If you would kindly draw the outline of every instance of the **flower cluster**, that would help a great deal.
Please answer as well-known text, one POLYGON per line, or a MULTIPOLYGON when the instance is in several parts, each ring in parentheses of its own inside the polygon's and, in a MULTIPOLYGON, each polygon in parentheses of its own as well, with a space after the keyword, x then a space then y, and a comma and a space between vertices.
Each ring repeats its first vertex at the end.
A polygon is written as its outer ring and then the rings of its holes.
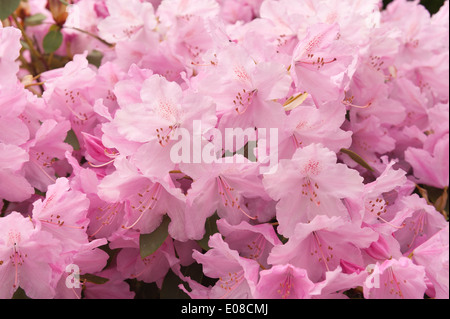
POLYGON ((195 298, 449 298, 449 229, 448 225, 449 139, 449 1, 433 16, 417 1, 395 0, 384 9, 380 0, 310 1, 272 0, 32 0, 15 2, 9 13, 0 12, 0 47, 0 299, 24 295, 33 298, 141 298, 149 289, 158 297, 183 295, 195 298))

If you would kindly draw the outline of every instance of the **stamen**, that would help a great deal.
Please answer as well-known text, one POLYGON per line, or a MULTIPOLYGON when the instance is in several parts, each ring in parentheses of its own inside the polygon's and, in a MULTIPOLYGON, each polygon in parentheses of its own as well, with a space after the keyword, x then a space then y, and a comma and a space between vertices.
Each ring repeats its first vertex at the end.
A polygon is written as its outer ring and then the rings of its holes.
POLYGON ((326 61, 325 61, 323 57, 317 57, 317 60, 312 60, 312 59, 314 55, 313 54, 309 54, 308 53, 307 58, 311 59, 311 61, 301 61, 303 60, 297 61, 296 60, 295 65, 306 64, 314 66, 317 66, 317 70, 318 70, 326 64, 329 64, 334 62, 338 59, 336 58, 334 58, 330 60, 326 61))
POLYGON ((378 198, 375 201, 371 200, 368 201, 365 206, 365 211, 368 212, 374 216, 379 220, 397 229, 401 229, 405 227, 405 226, 404 222, 401 226, 397 226, 388 221, 381 217, 381 214, 386 213, 387 209, 388 202, 385 202, 384 199, 378 198))
POLYGON ((175 135, 175 130, 181 125, 179 123, 172 125, 168 126, 168 128, 167 129, 159 128, 156 129, 156 135, 158 139, 158 143, 163 147, 165 147, 169 142, 171 138, 175 135))
POLYGON ((387 269, 388 275, 388 283, 385 283, 385 286, 387 286, 389 282, 390 289, 389 292, 391 295, 395 293, 397 295, 403 299, 404 299, 404 296, 402 292, 400 287, 400 283, 397 279, 393 270, 391 266, 387 269), (397 290, 397 292, 394 291, 397 290))
POLYGON ((220 196, 221 196, 223 205, 227 207, 228 207, 231 202, 231 207, 237 209, 247 217, 252 220, 256 220, 257 216, 253 217, 247 214, 241 207, 238 203, 238 198, 233 196, 232 192, 235 188, 231 188, 225 180, 220 176, 218 176, 216 180, 217 180, 218 191, 220 196))
POLYGON ((257 93, 257 89, 255 89, 249 92, 244 89, 242 89, 242 95, 241 92, 238 92, 233 101, 234 106, 235 104, 235 109, 238 114, 241 115, 246 112, 248 108, 252 103, 254 95, 257 93), (242 108, 243 107, 242 111, 238 108, 242 108))
MULTIPOLYGON (((43 219, 39 219, 40 221, 48 224, 57 226, 61 227, 63 226, 68 228, 77 229, 82 229, 86 228, 84 226, 80 226, 66 225, 63 220, 58 220, 57 222, 53 222, 53 220, 52 219, 48 220, 43 219)), ((57 216, 57 219, 61 218, 57 216)))
POLYGON ((95 168, 98 168, 106 166, 114 162, 115 160, 115 158, 105 163, 101 164, 94 164, 89 161, 88 160, 89 165, 95 168))
POLYGON ((242 283, 244 277, 244 273, 245 272, 241 271, 238 273, 234 272, 233 274, 231 273, 228 274, 229 280, 224 280, 221 276, 219 279, 218 283, 220 287, 221 288, 225 290, 226 292, 223 296, 219 297, 219 299, 223 299, 227 297, 232 291, 242 283))
POLYGON ((314 187, 309 177, 305 177, 303 180, 302 189, 302 195, 307 196, 309 196, 310 201, 314 203, 318 206, 320 206, 321 202, 317 199, 318 195, 316 191, 317 190, 319 189, 319 185, 316 183, 314 183, 314 187))
POLYGON ((422 235, 423 233, 424 227, 426 224, 425 212, 422 210, 419 214, 417 222, 416 223, 413 219, 411 222, 412 226, 408 229, 411 231, 413 231, 413 236, 410 243, 407 245, 409 249, 412 246, 419 233, 422 235))
POLYGON ((362 106, 354 104, 353 103, 354 96, 352 95, 351 97, 347 98, 345 98, 342 102, 344 105, 353 107, 363 109, 370 107, 372 104, 372 102, 368 102, 367 104, 362 106))
MULTIPOLYGON (((83 96, 82 95, 81 96, 79 91, 77 91, 75 95, 73 90, 68 91, 67 89, 64 89, 65 97, 66 98, 65 103, 66 106, 75 117, 77 119, 83 123, 89 119, 89 118, 86 113, 76 112, 75 111, 70 105, 70 104, 75 105, 77 101, 77 99, 86 101, 87 102, 83 96)), ((78 123, 78 120, 74 122, 78 123)))
POLYGON ((44 168, 50 168, 55 161, 56 160, 52 158, 52 159, 48 156, 46 156, 44 152, 36 152, 34 157, 30 156, 30 161, 36 165, 44 174, 46 176, 53 182, 56 182, 56 179, 48 174, 44 168))
POLYGON ((148 268, 153 262, 156 257, 154 253, 142 259, 143 264, 144 262, 144 266, 143 268, 139 273, 135 274, 131 274, 131 278, 136 278, 142 275, 148 268))
POLYGON ((247 248, 249 248, 251 252, 245 257, 255 260, 259 258, 264 250, 265 249, 266 241, 263 235, 259 234, 257 238, 247 245, 247 248))
MULTIPOLYGON (((150 191, 147 186, 145 193, 149 193, 149 196, 142 200, 138 201, 139 205, 140 206, 136 207, 132 205, 131 207, 135 210, 139 211, 140 215, 135 222, 128 226, 122 225, 123 230, 124 229, 130 229, 134 227, 141 219, 146 211, 151 210, 156 206, 157 201, 159 198, 161 191, 161 184, 157 183, 154 183, 150 191), (151 190, 151 195, 150 193, 151 190)), ((139 198, 140 197, 144 197, 144 195, 140 193, 138 193, 139 198)))
POLYGON ((282 299, 285 299, 289 297, 291 290, 294 285, 294 284, 292 281, 292 276, 290 270, 287 274, 285 279, 284 282, 280 283, 280 287, 277 291, 281 296, 282 299))
POLYGON ((107 205, 105 210, 105 207, 101 208, 99 206, 98 210, 102 212, 104 211, 104 212, 101 216, 97 216, 96 219, 99 221, 106 217, 105 221, 103 221, 98 229, 88 237, 93 237, 105 226, 111 224, 114 219, 117 215, 119 211, 123 209, 123 204, 118 202, 111 205, 107 205))
MULTIPOLYGON (((319 262, 322 261, 323 261, 328 272, 329 270, 330 272, 327 261, 328 263, 333 257, 333 255, 331 254, 329 255, 325 254, 323 250, 322 249, 322 245, 318 235, 316 231, 314 231, 312 232, 316 249, 315 248, 314 253, 311 252, 312 255, 317 254, 317 250, 319 250, 321 255, 320 259, 319 257, 319 262)), ((333 249, 330 245, 328 248, 328 250, 332 250, 333 249)))
POLYGON ((295 133, 292 135, 293 141, 295 148, 300 148, 303 143, 297 139, 296 135, 295 134, 295 133))

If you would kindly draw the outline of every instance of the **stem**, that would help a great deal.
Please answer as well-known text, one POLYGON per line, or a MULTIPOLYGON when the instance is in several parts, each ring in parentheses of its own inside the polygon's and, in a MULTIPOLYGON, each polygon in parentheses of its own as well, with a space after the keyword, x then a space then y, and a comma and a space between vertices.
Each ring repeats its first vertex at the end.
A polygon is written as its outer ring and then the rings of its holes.
POLYGON ((54 54, 54 52, 51 52, 48 58, 47 63, 48 65, 52 65, 51 64, 54 54))
POLYGON ((71 27, 63 26, 63 28, 75 30, 82 33, 86 34, 96 39, 101 42, 107 46, 111 48, 115 46, 115 45, 110 43, 96 35, 88 31, 80 29, 76 27, 71 27))
POLYGON ((36 83, 32 83, 24 85, 24 88, 28 88, 34 86, 39 86, 44 84, 46 82, 38 82, 36 83))
POLYGON ((33 43, 30 38, 29 38, 25 32, 25 30, 22 25, 17 19, 17 17, 15 13, 11 13, 13 14, 11 16, 14 21, 16 25, 20 30, 24 39, 29 47, 30 52, 37 57, 41 59, 42 57, 39 53, 35 48, 33 43))

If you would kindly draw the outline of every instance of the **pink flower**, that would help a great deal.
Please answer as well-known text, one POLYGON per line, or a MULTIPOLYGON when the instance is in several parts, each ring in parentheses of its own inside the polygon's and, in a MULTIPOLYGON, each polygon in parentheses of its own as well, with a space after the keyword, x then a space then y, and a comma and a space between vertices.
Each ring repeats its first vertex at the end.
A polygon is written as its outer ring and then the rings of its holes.
POLYGON ((0 58, 1 56, 0 65, 0 69, 2 73, 2 77, 0 79, 0 93, 2 90, 3 85, 13 80, 13 83, 17 82, 16 74, 19 70, 19 65, 15 62, 18 57, 21 46, 20 41, 21 36, 21 32, 17 28, 11 27, 7 27, 3 28, 0 23, 0 58))
POLYGON ((449 299, 449 228, 448 224, 446 226, 419 246, 415 248, 412 254, 414 263, 418 265, 424 266, 427 278, 430 279, 433 285, 435 296, 429 296, 439 299, 449 299))
POLYGON ((410 196, 403 198, 399 209, 401 209, 397 214, 397 216, 402 216, 404 227, 395 230, 394 236, 401 246, 401 249, 404 254, 407 254, 426 241, 439 231, 447 226, 448 224, 443 215, 436 211, 434 207, 428 204, 424 198, 420 198, 416 193, 410 196))
POLYGON ((275 200, 279 200, 277 207, 277 219, 279 223, 278 232, 286 237, 292 236, 297 223, 304 223, 313 220, 315 216, 319 215, 348 217, 348 211, 340 200, 347 197, 351 198, 360 196, 363 190, 362 177, 355 171, 340 163, 336 163, 336 154, 319 144, 311 144, 296 151, 290 160, 280 160, 277 171, 273 174, 264 174, 263 183, 269 195, 275 200))
POLYGON ((317 24, 309 27, 306 36, 300 40, 293 53, 291 65, 291 70, 295 85, 299 91, 305 91, 312 95, 317 107, 320 107, 323 102, 330 100, 337 100, 342 95, 344 88, 355 70, 356 55, 351 46, 339 39, 339 26, 336 22, 332 24, 317 24))
POLYGON ((373 242, 377 240, 378 234, 369 228, 362 228, 345 220, 343 217, 330 217, 318 215, 309 223, 298 223, 294 232, 286 244, 275 246, 272 250, 268 258, 268 263, 273 265, 285 264, 289 263, 296 267, 306 269, 308 276, 314 283, 323 280, 326 272, 335 270, 340 264, 340 260, 344 260, 351 263, 361 265, 363 261, 361 253, 361 248, 367 248, 373 242))
POLYGON ((260 278, 256 287, 254 297, 258 299, 310 299, 314 293, 314 289, 316 286, 313 282, 309 280, 306 270, 295 267, 288 264, 286 265, 276 265, 269 269, 260 271, 260 278))
POLYGON ((349 273, 344 272, 341 266, 338 266, 335 270, 326 272, 325 277, 323 281, 317 283, 313 292, 314 294, 313 299, 347 299, 343 292, 349 289, 358 287, 362 286, 368 274, 364 271, 349 273), (321 294, 317 294, 318 291, 321 294))
POLYGON ((254 14, 251 6, 246 3, 242 4, 241 2, 234 0, 224 0, 219 2, 221 5, 221 17, 226 21, 230 23, 234 23, 240 21, 248 22, 254 18, 254 14))
POLYGON ((367 299, 423 299, 425 291, 427 288, 425 282, 425 271, 423 266, 416 265, 408 258, 402 257, 399 259, 393 259, 387 260, 380 264, 378 263, 375 265, 371 273, 367 278, 363 286, 364 296, 367 299))
POLYGON ((238 252, 229 248, 228 244, 224 242, 220 234, 218 233, 211 236, 208 245, 212 248, 204 254, 194 251, 193 256, 195 260, 203 266, 203 271, 206 276, 213 278, 220 278, 213 287, 206 289, 202 286, 196 287, 196 286, 190 288, 194 289, 189 293, 186 289, 182 289, 192 298, 205 298, 205 294, 207 298, 216 299, 248 299, 252 298, 257 280, 260 266, 256 261, 239 256, 238 252))
POLYGON ((146 28, 151 29, 156 26, 156 20, 154 14, 153 6, 149 3, 136 0, 130 2, 126 2, 121 0, 108 0, 106 4, 109 15, 98 24, 98 28, 100 37, 111 43, 132 39, 136 33, 141 32, 146 28))
POLYGON ((119 253, 117 257, 117 270, 121 273, 124 278, 135 278, 147 283, 156 282, 160 288, 161 287, 163 279, 176 260, 175 253, 172 240, 169 236, 163 244, 152 254, 144 258, 142 258, 138 247, 132 248, 123 248, 119 253))
POLYGON ((217 120, 214 105, 212 101, 193 92, 183 92, 181 88, 177 83, 168 81, 160 75, 154 75, 144 81, 140 93, 142 103, 127 105, 121 105, 121 109, 116 112, 114 121, 117 126, 117 132, 132 142, 144 143, 136 152, 135 157, 137 166, 145 174, 155 176, 162 171, 169 171, 175 168, 175 164, 170 157, 170 149, 178 135, 178 128, 183 128, 193 132, 193 120, 201 121, 203 132, 215 126, 217 120), (150 156, 158 165, 149 160, 150 156))
POLYGON ((448 222, 439 211, 446 204, 433 193, 449 187, 449 1, 435 14, 430 14, 419 1, 395 0, 385 8, 381 0, 306 0, 88 0, 60 1, 23 0, 19 11, 0 22, 0 298, 9 298, 22 289, 30 298, 141 298, 149 284, 164 296, 173 279, 181 279, 180 289, 191 298, 275 298, 346 299, 363 292, 364 298, 448 298, 448 222), (163 233, 162 244, 146 257, 145 239, 163 233), (62 32, 63 41, 57 50, 49 54, 47 41, 62 32), (78 273, 82 276, 80 285, 75 285, 78 273))
POLYGON ((387 194, 391 192, 391 193, 406 183, 406 172, 400 169, 396 170, 392 168, 396 162, 392 161, 386 165, 386 166, 382 173, 378 176, 376 180, 370 183, 364 184, 365 193, 363 199, 363 220, 366 224, 371 225, 376 227, 380 222, 389 224, 385 218, 388 214, 387 211, 392 209, 396 211, 397 207, 392 207, 393 203, 389 202, 387 194))
POLYGON ((61 259, 65 259, 61 263, 59 268, 54 267, 54 277, 59 279, 56 289, 55 299, 81 299, 82 289, 85 289, 83 280, 75 276, 78 276, 88 274, 95 274, 100 271, 106 266, 109 256, 106 252, 98 247, 107 244, 106 239, 97 239, 79 246, 76 250, 64 252, 61 255, 61 259))
POLYGON ((89 221, 86 216, 89 205, 89 201, 83 193, 70 189, 69 183, 66 178, 58 178, 55 184, 50 185, 44 200, 38 200, 34 202, 33 207, 32 218, 35 223, 37 228, 50 233, 56 238, 61 241, 63 252, 80 249, 80 246, 88 242, 86 231, 89 221))
POLYGON ((193 80, 193 85, 201 93, 212 97, 217 105, 217 113, 220 118, 218 129, 237 127, 245 128, 252 127, 262 128, 278 127, 280 122, 285 116, 282 106, 273 100, 285 98, 292 81, 288 74, 285 66, 279 63, 263 61, 257 61, 242 47, 233 43, 229 43, 217 53, 212 65, 203 67, 198 79, 193 80), (217 77, 218 72, 221 76, 217 77))
POLYGON ((142 174, 127 160, 121 157, 116 159, 114 163, 116 171, 110 174, 103 179, 99 185, 99 197, 109 203, 109 207, 105 213, 102 218, 112 218, 115 214, 119 213, 123 202, 125 213, 122 228, 127 229, 136 229, 143 233, 152 233, 160 224, 165 213, 170 217, 169 232, 173 238, 183 241, 187 239, 185 233, 184 225, 185 223, 185 198, 180 189, 174 186, 169 174, 163 175, 159 177, 148 177, 142 174))
POLYGON ((420 183, 440 188, 448 187, 449 183, 449 134, 447 133, 444 137, 437 142, 432 152, 422 149, 409 147, 405 152, 405 158, 411 165, 413 167, 414 175, 420 183))
POLYGON ((53 118, 59 122, 63 119, 70 120, 71 127, 81 141, 81 131, 90 132, 98 121, 96 114, 93 110, 94 98, 92 91, 96 82, 96 74, 89 64, 87 58, 87 50, 82 54, 78 54, 74 55, 73 60, 69 62, 62 68, 47 71, 42 74, 41 78, 45 83, 45 90, 42 96, 46 103, 48 108, 53 111, 53 118))
POLYGON ((116 156, 119 154, 117 150, 113 149, 106 148, 103 144, 100 138, 84 132, 82 132, 83 137, 84 141, 84 146, 86 150, 85 156, 88 161, 92 163, 94 167, 100 166, 101 167, 113 162, 116 156))
MULTIPOLYGON (((391 137, 387 128, 381 125, 381 121, 376 116, 370 116, 360 122, 349 122, 344 125, 344 128, 352 131, 352 144, 350 149, 364 159, 369 165, 377 167, 380 163, 379 156, 394 150, 396 143, 395 139, 391 137)), ((355 161, 344 160, 351 167, 356 165, 355 161)))
POLYGON ((382 65, 387 61, 377 56, 370 56, 368 60, 359 64, 357 69, 352 78, 349 89, 345 92, 345 98, 342 103, 347 106, 350 112, 350 117, 351 121, 361 122, 371 116, 375 116, 379 119, 381 124, 388 124, 399 125, 405 120, 406 114, 406 110, 403 101, 391 97, 390 92, 392 90, 389 85, 385 82, 386 76, 380 69, 385 67, 382 65), (372 89, 367 90, 368 86, 372 89))
POLYGON ((28 161, 29 157, 25 150, 17 146, 4 144, 0 142, 0 178, 2 182, 0 184, 0 198, 15 202, 23 201, 30 197, 34 194, 34 190, 27 180, 20 171, 24 163, 28 161))
POLYGON ((220 219, 216 222, 220 233, 225 237, 225 242, 229 245, 230 249, 238 251, 241 257, 252 259, 258 262, 265 269, 269 268, 267 261, 267 257, 274 246, 281 245, 281 242, 277 236, 272 226, 268 224, 251 225, 244 221, 237 225, 231 225, 224 219, 220 219))
POLYGON ((186 231, 190 239, 201 239, 205 230, 204 225, 206 220, 209 216, 213 215, 216 210, 219 216, 226 219, 228 223, 235 225, 244 220, 256 220, 257 216, 250 216, 248 210, 244 203, 244 198, 260 198, 269 199, 263 187, 259 172, 259 164, 246 161, 240 154, 233 156, 233 163, 187 164, 180 164, 180 169, 194 180, 186 198, 186 231), (236 162, 241 159, 243 163, 236 162))
POLYGON ((285 123, 286 128, 289 132, 290 136, 283 144, 279 146, 281 158, 290 158, 297 148, 307 146, 313 143, 320 143, 325 147, 334 152, 338 152, 342 148, 349 148, 352 142, 351 139, 352 132, 343 130, 340 128, 345 119, 345 108, 341 105, 337 103, 328 103, 319 109, 314 106, 306 105, 301 105, 290 111, 289 115, 285 123), (283 153, 283 147, 285 150, 283 153))
POLYGON ((32 298, 52 298, 55 294, 54 285, 52 282, 52 264, 57 262, 60 250, 60 243, 49 233, 41 230, 35 227, 30 219, 24 217, 19 213, 13 212, 7 216, 0 219, 0 276, 2 280, 0 291, 0 298, 4 299, 11 298, 13 294, 19 286, 24 289, 27 295, 32 298))
POLYGON ((58 123, 54 120, 45 120, 36 133, 36 136, 25 144, 30 157, 28 162, 24 166, 25 177, 27 178, 31 185, 43 192, 47 191, 47 187, 56 182, 55 171, 55 167, 54 169, 56 159, 65 160, 65 151, 72 151, 72 146, 64 142, 64 141, 70 128, 70 123, 66 121, 58 123))
POLYGON ((135 292, 130 291, 130 287, 128 283, 124 281, 123 276, 115 268, 104 270, 96 274, 100 277, 105 278, 109 281, 103 284, 97 284, 86 281, 84 295, 86 299, 133 299, 135 296, 135 292))

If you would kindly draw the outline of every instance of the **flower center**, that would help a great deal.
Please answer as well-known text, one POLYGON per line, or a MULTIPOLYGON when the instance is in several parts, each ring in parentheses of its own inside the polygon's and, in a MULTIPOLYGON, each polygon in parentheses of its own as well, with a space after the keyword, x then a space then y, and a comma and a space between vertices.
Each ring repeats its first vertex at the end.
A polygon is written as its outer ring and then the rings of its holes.
POLYGON ((253 217, 247 214, 242 208, 239 204, 239 198, 237 197, 233 194, 234 188, 231 187, 223 177, 219 176, 216 179, 217 183, 218 191, 220 197, 221 197, 223 205, 226 207, 230 207, 230 208, 238 210, 242 213, 247 217, 253 220, 257 220, 257 216, 253 217))
POLYGON ((154 209, 161 194, 161 184, 156 183, 151 186, 147 186, 143 192, 138 192, 136 197, 137 201, 131 204, 131 208, 135 211, 141 213, 135 222, 128 226, 122 225, 122 228, 126 229, 130 229, 134 227, 141 219, 144 216, 145 212, 150 211, 154 209))

